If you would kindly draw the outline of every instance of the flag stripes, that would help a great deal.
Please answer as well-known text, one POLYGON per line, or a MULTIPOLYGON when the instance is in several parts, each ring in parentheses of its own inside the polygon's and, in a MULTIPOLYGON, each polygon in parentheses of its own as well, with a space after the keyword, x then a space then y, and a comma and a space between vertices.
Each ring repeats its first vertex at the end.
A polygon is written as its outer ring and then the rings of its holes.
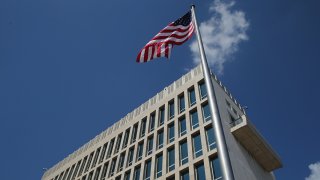
POLYGON ((192 22, 191 12, 189 11, 188 13, 174 22, 171 23, 163 29, 146 44, 139 53, 136 60, 138 63, 147 62, 155 58, 162 57, 170 58, 171 51, 174 45, 180 45, 182 44, 189 39, 190 39, 194 31, 194 26, 192 22))

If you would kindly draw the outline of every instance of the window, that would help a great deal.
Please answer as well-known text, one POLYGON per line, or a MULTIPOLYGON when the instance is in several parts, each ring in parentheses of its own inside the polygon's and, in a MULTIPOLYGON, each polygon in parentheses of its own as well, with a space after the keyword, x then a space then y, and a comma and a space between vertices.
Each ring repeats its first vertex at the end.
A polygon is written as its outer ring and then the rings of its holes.
POLYGON ((180 180, 189 180, 189 172, 187 171, 183 171, 185 172, 181 172, 180 175, 180 180))
POLYGON ((174 131, 174 123, 170 123, 172 124, 168 125, 168 141, 169 143, 173 142, 175 138, 174 131))
POLYGON ((216 149, 216 141, 213 128, 211 127, 210 127, 206 129, 206 136, 208 148, 209 151, 214 149, 215 147, 216 149))
POLYGON ((87 160, 88 156, 86 156, 83 161, 81 165, 80 170, 78 176, 79 177, 81 175, 87 160))
POLYGON ((207 97, 207 92, 205 83, 200 83, 199 86, 200 93, 201 99, 203 99, 207 97))
POLYGON ((86 176, 85 174, 82 178, 82 180, 86 180, 86 176))
POLYGON ((101 176, 101 180, 105 180, 106 176, 109 163, 110 162, 106 162, 103 167, 102 173, 101 176))
POLYGON ((146 118, 144 118, 141 122, 140 136, 141 137, 139 138, 144 137, 146 130, 146 118))
POLYGON ((158 149, 162 148, 163 146, 163 131, 159 131, 157 137, 157 145, 158 149))
POLYGON ((99 174, 100 176, 101 166, 97 168, 94 178, 94 180, 98 180, 99 174))
POLYGON ((194 89, 193 88, 188 90, 189 98, 189 106, 191 106, 195 104, 196 102, 196 98, 194 89))
POLYGON ((131 139, 131 143, 134 143, 136 140, 137 133, 138 123, 136 123, 133 127, 133 129, 131 139))
POLYGON ((69 173, 67 177, 67 180, 69 180, 70 179, 72 174, 75 167, 75 164, 73 164, 69 173))
POLYGON ((202 106, 202 110, 204 121, 205 122, 209 121, 210 119, 211 121, 211 113, 209 107, 209 106, 210 105, 206 104, 202 106))
POLYGON ((220 165, 219 160, 218 158, 213 158, 215 159, 211 159, 210 162, 212 179, 217 180, 221 180, 222 178, 222 174, 220 165))
POLYGON ((100 163, 103 161, 107 147, 108 146, 108 142, 104 144, 102 150, 99 162, 100 163))
POLYGON ((141 160, 142 159, 143 151, 143 147, 144 143, 143 142, 138 144, 137 157, 137 161, 141 160))
POLYGON ((114 175, 115 167, 117 158, 116 158, 112 159, 112 160, 110 168, 108 177, 110 177, 114 175))
POLYGON ((77 173, 81 163, 81 160, 79 160, 76 166, 76 168, 73 174, 71 179, 75 179, 77 173))
POLYGON ((130 170, 126 172, 124 176, 124 180, 130 180, 130 170))
POLYGON ((192 129, 194 129, 200 126, 199 125, 198 115, 197 111, 193 111, 192 113, 191 111, 190 117, 191 121, 191 125, 192 129))
POLYGON ((185 111, 185 99, 183 94, 178 97, 179 101, 179 113, 181 113, 185 111))
POLYGON ((170 119, 174 118, 174 100, 173 100, 169 102, 169 119, 170 119))
POLYGON ((175 169, 175 153, 174 148, 168 150, 168 156, 167 154, 168 158, 168 170, 169 172, 175 169))
POLYGON ((121 175, 120 175, 116 177, 115 180, 121 180, 121 175))
POLYGON ((115 139, 113 139, 110 141, 109 148, 107 154, 106 160, 107 159, 111 156, 112 152, 115 139))
POLYGON ((156 169, 155 173, 156 171, 155 177, 158 178, 162 176, 162 168, 163 158, 162 154, 161 154, 157 156, 156 159, 156 163, 155 167, 156 169))
POLYGON ((153 148, 153 136, 152 136, 148 138, 147 145, 147 152, 146 150, 147 154, 146 156, 152 154, 153 148))
POLYGON ((95 155, 91 168, 95 167, 98 157, 100 153, 101 147, 99 147, 96 151, 95 155))
POLYGON ((86 180, 92 180, 93 175, 93 171, 91 171, 88 176, 88 179, 86 180))
POLYGON ((128 141, 130 130, 130 128, 128 128, 125 132, 123 143, 122 148, 123 150, 126 146, 127 148, 128 141))
POLYGON ((147 161, 146 161, 144 169, 144 180, 149 180, 150 179, 151 171, 151 160, 147 161))
POLYGON ((179 119, 179 132, 180 136, 182 136, 186 134, 187 132, 186 125, 186 121, 185 117, 181 117, 183 118, 179 119))
POLYGON ((59 176, 59 180, 61 180, 64 174, 64 172, 61 172, 59 176))
POLYGON ((121 142, 122 136, 122 134, 120 134, 119 136, 118 134, 117 142, 115 148, 115 152, 116 154, 119 150, 121 142))
POLYGON ((124 163, 125 157, 125 153, 122 153, 120 156, 118 166, 118 172, 121 171, 122 171, 124 163))
POLYGON ((198 134, 192 138, 193 140, 194 157, 195 158, 196 158, 202 155, 202 148, 200 134, 198 134))
POLYGON ((198 180, 206 180, 205 175, 204 165, 202 164, 198 165, 195 167, 195 179, 198 180))
POLYGON ((149 132, 152 132, 154 130, 155 122, 155 113, 153 113, 150 115, 149 124, 149 132))
POLYGON ((128 154, 128 158, 127 163, 128 161, 127 166, 127 167, 132 165, 133 158, 134 152, 134 148, 130 148, 128 154))
POLYGON ((70 169, 68 168, 65 172, 63 178, 61 179, 65 180, 66 177, 70 169))
POLYGON ((164 107, 161 107, 159 110, 159 119, 158 126, 160 126, 164 124, 164 119, 165 115, 164 110, 165 112, 164 107))
POLYGON ((88 171, 93 157, 94 153, 93 151, 89 156, 89 159, 86 166, 85 171, 86 173, 88 171))
POLYGON ((136 167, 134 171, 134 175, 133 180, 140 180, 140 171, 141 167, 139 166, 137 167, 136 167))
POLYGON ((188 161, 188 152, 187 141, 183 141, 185 142, 181 142, 180 145, 180 164, 183 165, 187 163, 188 161))

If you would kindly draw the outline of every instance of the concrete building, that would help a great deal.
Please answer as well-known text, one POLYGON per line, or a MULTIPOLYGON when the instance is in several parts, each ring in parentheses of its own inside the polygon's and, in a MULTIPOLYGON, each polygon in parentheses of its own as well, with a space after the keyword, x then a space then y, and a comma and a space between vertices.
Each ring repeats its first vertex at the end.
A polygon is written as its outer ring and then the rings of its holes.
MULTIPOLYGON (((162 179, 167 180, 176 179, 187 180, 222 179, 210 114, 208 106, 205 86, 201 67, 198 66, 167 87, 123 118, 51 168, 44 173, 42 180, 99 180, 110 179, 115 180, 162 179)), ((244 110, 222 83, 218 80, 216 76, 212 75, 213 82, 228 148, 234 173, 236 180, 274 180, 273 170, 282 167, 280 159, 250 122, 244 110)))

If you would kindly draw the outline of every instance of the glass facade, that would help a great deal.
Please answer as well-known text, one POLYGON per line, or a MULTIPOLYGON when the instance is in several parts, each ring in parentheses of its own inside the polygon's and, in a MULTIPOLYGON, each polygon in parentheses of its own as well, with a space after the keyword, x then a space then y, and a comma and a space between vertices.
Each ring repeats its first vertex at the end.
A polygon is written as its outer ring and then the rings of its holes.
POLYGON ((200 134, 196 134, 198 135, 193 136, 192 140, 193 140, 194 158, 196 158, 202 155, 203 154, 202 149, 201 139, 200 134))
POLYGON ((188 150, 187 141, 183 141, 185 142, 181 142, 180 145, 180 165, 184 165, 184 164, 188 163, 188 150))
POLYGON ((185 117, 181 117, 183 118, 179 119, 179 135, 182 136, 186 134, 187 132, 186 121, 185 117))
POLYGON ((140 180, 140 171, 141 167, 139 166, 137 167, 136 167, 134 171, 134 175, 133 180, 140 180))
POLYGON ((169 149, 168 151, 168 155, 167 153, 168 161, 167 159, 168 164, 167 168, 169 172, 175 169, 175 151, 173 147, 172 149, 169 149))
POLYGON ((149 128, 149 132, 152 132, 154 130, 155 122, 155 113, 153 113, 150 115, 149 128))
POLYGON ((215 149, 216 147, 216 142, 214 133, 214 129, 211 127, 210 127, 206 129, 206 136, 208 149, 209 151, 215 149))
POLYGON ((149 180, 151 175, 151 160, 147 161, 146 162, 144 168, 145 168, 144 171, 144 180, 149 180))
POLYGON ((124 176, 124 180, 130 180, 130 173, 131 171, 130 170, 126 172, 124 176))
POLYGON ((111 155, 113 148, 115 139, 112 139, 110 142, 107 154, 107 158, 106 156, 107 160, 111 155))
POLYGON ((189 96, 189 106, 194 106, 192 105, 196 104, 196 97, 194 89, 192 88, 191 90, 190 88, 188 92, 189 96))
POLYGON ((115 152, 116 154, 119 150, 121 142, 122 136, 122 134, 120 134, 117 139, 117 141, 115 149, 115 152))
POLYGON ((171 123, 168 127, 168 141, 169 143, 173 142, 175 138, 175 135, 174 132, 175 134, 174 129, 174 123, 171 123))
POLYGON ((200 95, 201 99, 203 99, 207 97, 207 91, 206 87, 204 83, 200 83, 199 86, 200 95))
POLYGON ((179 113, 181 113, 185 111, 185 100, 184 95, 181 95, 178 97, 179 101, 179 113))
POLYGON ((162 176, 162 170, 163 162, 163 158, 162 154, 161 154, 157 156, 156 159, 156 164, 155 168, 156 166, 156 170, 155 173, 156 171, 155 178, 158 178, 162 176))
POLYGON ((129 136, 130 130, 130 128, 128 128, 125 132, 124 139, 123 140, 122 149, 126 148, 128 143, 129 136))
POLYGON ((132 148, 130 148, 128 154, 128 159, 127 163, 128 161, 127 166, 131 166, 133 162, 134 149, 132 148))
POLYGON ((174 108, 174 101, 173 100, 169 102, 169 110, 168 108, 169 112, 169 119, 175 118, 174 117, 175 113, 174 108))
POLYGON ((146 118, 144 118, 141 122, 140 136, 141 137, 139 138, 144 137, 146 130, 146 118))
POLYGON ((202 110, 204 121, 205 122, 209 121, 210 119, 211 121, 211 114, 210 109, 208 104, 206 104, 202 106, 202 110))
POLYGON ((199 127, 199 122, 198 115, 197 111, 194 111, 190 113, 191 126, 193 130, 194 129, 198 127, 199 127))
POLYGON ((189 180, 189 172, 187 171, 183 172, 181 172, 180 176, 180 180, 189 180))
POLYGON ((159 149, 163 147, 163 135, 164 137, 163 131, 159 131, 157 137, 157 146, 158 148, 156 149, 159 149))
POLYGON ((204 165, 202 164, 195 166, 195 179, 198 180, 206 180, 205 173, 204 165))
POLYGON ((164 107, 163 107, 159 109, 159 118, 158 125, 160 126, 164 124, 165 112, 164 107))
POLYGON ((147 151, 146 150, 147 154, 145 155, 149 155, 152 154, 153 150, 153 136, 152 136, 148 138, 147 151))
POLYGON ((219 161, 219 159, 217 158, 213 158, 215 159, 211 159, 210 162, 212 179, 217 180, 221 180, 222 178, 222 174, 221 167, 219 161))
POLYGON ((131 139, 131 143, 133 143, 137 140, 136 139, 138 128, 138 123, 136 123, 133 127, 131 139))
POLYGON ((108 142, 104 144, 102 150, 101 155, 99 161, 100 164, 104 159, 105 154, 108 144, 108 142))
POLYGON ((143 142, 138 144, 137 155, 137 161, 141 160, 142 159, 143 151, 143 147, 144 143, 143 142))

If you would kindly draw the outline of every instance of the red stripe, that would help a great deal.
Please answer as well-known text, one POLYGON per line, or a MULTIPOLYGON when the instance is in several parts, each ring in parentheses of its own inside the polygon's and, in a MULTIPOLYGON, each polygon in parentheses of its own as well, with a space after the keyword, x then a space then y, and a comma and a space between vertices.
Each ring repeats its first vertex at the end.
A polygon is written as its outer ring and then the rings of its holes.
POLYGON ((144 62, 147 62, 148 58, 147 60, 148 56, 148 54, 149 46, 144 47, 145 51, 144 52, 144 62))
POLYGON ((143 49, 139 52, 139 53, 136 59, 136 62, 140 62, 141 53, 143 49))
POLYGON ((168 36, 157 36, 152 39, 153 40, 159 40, 168 38, 173 37, 173 38, 182 39, 186 37, 186 35, 187 37, 189 33, 186 33, 186 34, 182 36, 175 34, 171 34, 168 36))
POLYGON ((157 48, 157 57, 160 57, 161 55, 161 47, 162 43, 157 43, 158 47, 157 48))
MULTIPOLYGON (((171 29, 167 29, 166 28, 162 29, 159 33, 168 33, 176 31, 180 32, 184 32, 188 30, 190 28, 184 29, 179 28, 171 29)), ((184 26, 186 27, 190 26, 189 24, 188 26, 184 26)))

